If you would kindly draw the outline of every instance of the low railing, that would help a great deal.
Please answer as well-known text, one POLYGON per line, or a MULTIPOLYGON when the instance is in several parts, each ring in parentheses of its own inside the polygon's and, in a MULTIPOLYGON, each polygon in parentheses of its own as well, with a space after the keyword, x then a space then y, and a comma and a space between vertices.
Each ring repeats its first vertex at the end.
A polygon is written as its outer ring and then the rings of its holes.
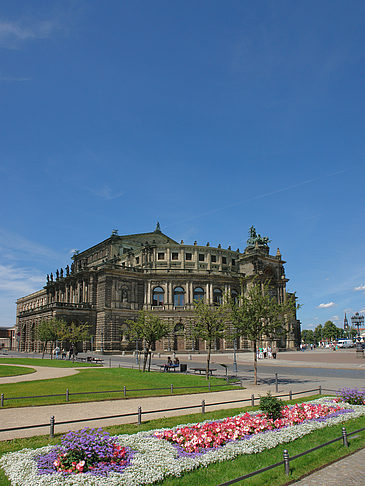
POLYGON ((287 448, 283 452, 283 460, 274 464, 268 466, 239 477, 224 483, 219 484, 218 486, 228 486, 252 477, 280 466, 284 465, 285 472, 286 476, 290 474, 290 462, 303 456, 320 449, 326 446, 334 443, 338 441, 342 440, 345 447, 348 447, 348 438, 352 435, 356 434, 365 430, 365 428, 358 429, 350 433, 347 433, 346 427, 342 427, 342 435, 324 443, 298 454, 290 457, 287 448))
POLYGON ((207 388, 210 393, 212 387, 217 388, 231 386, 235 386, 234 384, 228 383, 213 385, 209 382, 208 385, 182 386, 175 386, 172 384, 168 387, 144 388, 130 389, 125 386, 116 390, 93 391, 77 392, 70 392, 68 388, 66 389, 64 393, 41 395, 37 395, 17 397, 6 397, 4 393, 1 393, 0 398, 0 406, 4 408, 4 402, 12 400, 19 400, 37 398, 44 398, 59 397, 64 396, 67 403, 72 395, 87 395, 114 394, 118 393, 123 395, 123 398, 127 398, 127 393, 137 392, 154 391, 168 390, 172 395, 175 390, 182 389, 188 389, 207 388))
MULTIPOLYGON (((260 397, 256 397, 253 393, 250 398, 245 399, 231 400, 211 403, 207 403, 203 400, 198 404, 156 410, 142 411, 142 407, 138 407, 137 412, 133 412, 122 414, 103 416, 93 417, 71 420, 56 422, 55 416, 52 416, 49 423, 44 424, 35 424, 24 426, 5 428, 0 428, 0 433, 26 429, 45 427, 50 427, 50 436, 54 438, 55 429, 55 425, 61 425, 84 422, 98 421, 108 419, 136 416, 138 424, 141 425, 143 415, 173 411, 181 411, 183 410, 200 408, 203 415, 206 411, 207 406, 208 407, 229 404, 250 402, 251 406, 255 406, 255 401, 260 399, 260 397)), ((322 394, 323 389, 321 387, 313 389, 307 390, 292 393, 291 389, 288 393, 277 395, 274 396, 278 397, 288 397, 291 401, 294 395, 306 394, 314 392, 317 394, 322 394)), ((334 390, 325 390, 331 392, 334 390)))

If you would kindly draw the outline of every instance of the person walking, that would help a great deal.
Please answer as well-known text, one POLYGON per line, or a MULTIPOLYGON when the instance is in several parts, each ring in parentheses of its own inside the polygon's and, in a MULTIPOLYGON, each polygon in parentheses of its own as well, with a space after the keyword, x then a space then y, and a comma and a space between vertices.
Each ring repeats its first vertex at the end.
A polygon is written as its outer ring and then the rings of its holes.
POLYGON ((59 346, 56 346, 53 351, 53 353, 57 360, 59 359, 59 356, 60 350, 59 346))

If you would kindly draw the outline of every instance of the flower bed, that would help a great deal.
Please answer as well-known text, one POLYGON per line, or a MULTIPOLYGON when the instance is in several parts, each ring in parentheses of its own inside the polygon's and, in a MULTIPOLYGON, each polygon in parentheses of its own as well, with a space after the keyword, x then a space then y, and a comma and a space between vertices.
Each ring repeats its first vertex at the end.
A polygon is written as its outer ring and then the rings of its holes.
POLYGON ((107 444, 98 449, 99 442, 95 442, 98 455, 93 463, 102 462, 101 469, 90 469, 90 465, 84 457, 92 454, 90 447, 91 438, 83 442, 85 448, 75 447, 85 455, 75 457, 67 456, 67 451, 74 449, 69 444, 78 445, 80 438, 91 432, 70 433, 66 435, 66 442, 57 447, 49 446, 34 450, 25 450, 4 455, 0 463, 13 485, 32 486, 76 485, 131 486, 144 485, 163 480, 167 476, 177 476, 201 466, 233 459, 239 455, 257 453, 292 441, 321 428, 342 423, 343 421, 365 415, 365 405, 352 405, 323 398, 319 400, 291 407, 286 407, 280 422, 270 421, 260 413, 247 413, 219 421, 208 421, 197 424, 189 424, 171 429, 163 429, 107 438, 100 432, 107 444), (59 454, 66 454, 65 463, 59 454), (178 440, 170 441, 175 435, 178 440), (111 448, 106 456, 106 448, 111 448), (60 469, 62 462, 66 467, 60 469), (80 464, 83 460, 82 470, 80 464))
POLYGON ((246 438, 252 435, 267 431, 274 430, 301 423, 307 420, 321 419, 325 417, 332 417, 340 413, 344 413, 343 409, 337 405, 329 406, 325 404, 308 404, 304 403, 299 405, 297 404, 292 407, 287 406, 283 408, 281 418, 274 420, 270 419, 264 414, 258 413, 254 415, 247 413, 234 417, 212 422, 201 423, 191 426, 184 426, 180 428, 155 432, 154 436, 158 438, 166 440, 181 447, 187 453, 203 452, 207 449, 220 447, 232 441, 246 438))

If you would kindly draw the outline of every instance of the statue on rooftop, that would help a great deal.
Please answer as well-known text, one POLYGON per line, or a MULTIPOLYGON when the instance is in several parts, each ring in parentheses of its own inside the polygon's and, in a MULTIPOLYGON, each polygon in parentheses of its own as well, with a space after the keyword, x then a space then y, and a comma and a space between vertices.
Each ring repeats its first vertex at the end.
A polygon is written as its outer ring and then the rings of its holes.
POLYGON ((160 223, 157 221, 156 227, 154 232, 160 233, 161 231, 160 223))
POLYGON ((265 246, 267 247, 271 240, 267 237, 263 237, 259 234, 256 231, 255 227, 251 225, 249 232, 249 237, 247 241, 247 246, 250 247, 255 247, 256 245, 261 246, 265 246))
POLYGON ((70 268, 68 264, 66 267, 66 276, 69 276, 70 272, 70 268))

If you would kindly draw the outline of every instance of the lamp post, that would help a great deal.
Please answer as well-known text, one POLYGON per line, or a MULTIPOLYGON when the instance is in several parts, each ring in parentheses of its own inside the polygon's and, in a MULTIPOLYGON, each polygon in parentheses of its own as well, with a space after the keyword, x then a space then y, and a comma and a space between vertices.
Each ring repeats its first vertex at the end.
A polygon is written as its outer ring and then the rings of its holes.
POLYGON ((233 369, 233 370, 236 375, 238 371, 237 366, 237 358, 236 354, 237 346, 237 340, 235 336, 234 339, 234 343, 233 341, 234 347, 234 352, 233 369))
POLYGON ((105 332, 101 331, 101 354, 105 353, 104 352, 104 333, 105 332))
POLYGON ((352 324, 352 325, 357 327, 357 331, 358 333, 357 337, 356 350, 357 353, 362 353, 362 346, 360 340, 361 340, 360 333, 360 329, 364 324, 364 316, 359 314, 357 311, 351 318, 352 324))

